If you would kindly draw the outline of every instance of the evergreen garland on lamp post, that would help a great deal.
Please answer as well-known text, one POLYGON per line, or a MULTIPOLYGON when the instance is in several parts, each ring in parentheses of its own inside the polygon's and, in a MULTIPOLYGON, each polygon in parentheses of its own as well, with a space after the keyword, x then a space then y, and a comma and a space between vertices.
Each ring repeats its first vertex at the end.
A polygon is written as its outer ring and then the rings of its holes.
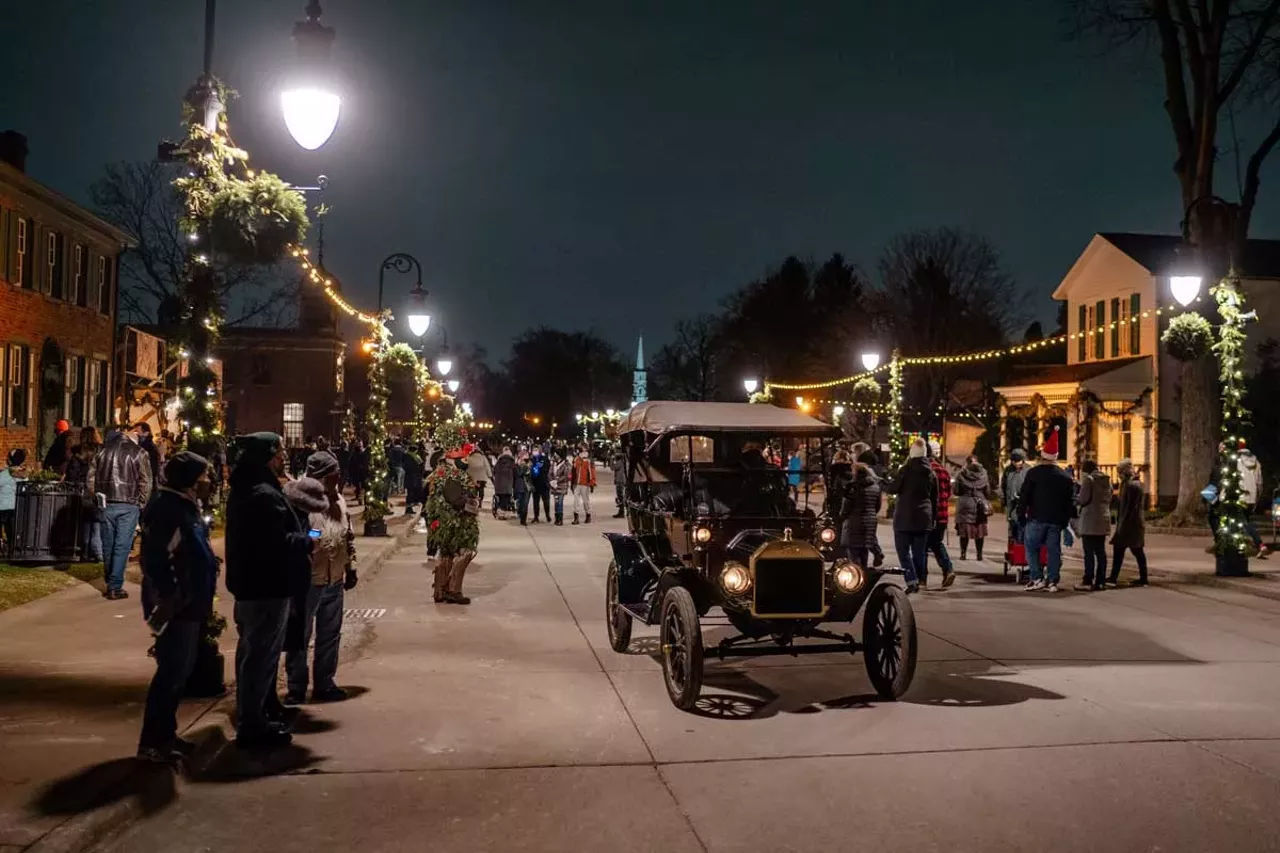
POLYGON ((889 397, 890 469, 895 470, 907 459, 907 445, 904 433, 902 418, 903 396, 903 385, 902 362, 899 349, 894 348, 889 367, 889 397))
POLYGON ((1222 321, 1217 342, 1212 347, 1218 358, 1222 408, 1222 443, 1218 458, 1219 488, 1216 504, 1219 524, 1214 546, 1217 559, 1217 575, 1239 575, 1248 573, 1248 550, 1252 543, 1246 532, 1247 513, 1238 465, 1239 451, 1248 446, 1243 432, 1249 425, 1249 414, 1242 402, 1244 391, 1243 362, 1247 323, 1256 319, 1256 312, 1246 312, 1238 274, 1232 269, 1225 278, 1211 289, 1222 321))
POLYGON ((386 536, 386 518, 389 513, 388 496, 388 469, 386 451, 386 429, 388 389, 385 363, 390 346, 390 334, 386 322, 390 317, 390 312, 384 312, 382 321, 373 328, 374 344, 369 367, 369 402, 365 420, 369 444, 369 483, 365 493, 364 518, 364 536, 386 536))

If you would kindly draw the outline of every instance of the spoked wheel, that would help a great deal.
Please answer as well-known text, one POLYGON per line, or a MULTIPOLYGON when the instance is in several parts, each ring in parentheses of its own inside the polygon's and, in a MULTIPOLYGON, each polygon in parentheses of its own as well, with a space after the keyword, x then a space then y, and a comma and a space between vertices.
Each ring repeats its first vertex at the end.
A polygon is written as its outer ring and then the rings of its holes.
POLYGON ((905 694, 913 679, 917 661, 917 635, 913 610, 905 593, 895 585, 883 584, 875 588, 869 597, 864 616, 863 636, 865 665, 871 682, 877 693, 884 699, 895 700, 905 694))
POLYGON ((619 605, 619 573, 616 562, 611 562, 608 568, 606 599, 606 623, 610 645, 615 652, 621 653, 627 651, 632 631, 632 616, 619 605))
POLYGON ((690 593, 684 587, 674 586, 666 592, 662 607, 660 640, 665 681, 669 696, 674 705, 682 710, 691 710, 699 696, 703 672, 703 650, 699 619, 690 593))

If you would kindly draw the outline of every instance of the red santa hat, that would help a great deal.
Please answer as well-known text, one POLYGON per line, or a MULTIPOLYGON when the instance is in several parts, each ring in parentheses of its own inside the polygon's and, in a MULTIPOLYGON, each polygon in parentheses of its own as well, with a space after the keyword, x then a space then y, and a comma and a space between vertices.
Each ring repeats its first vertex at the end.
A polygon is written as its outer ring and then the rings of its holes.
POLYGON ((1057 461, 1059 457, 1059 427, 1055 426, 1053 430, 1048 434, 1041 448, 1041 457, 1046 460, 1053 461, 1057 461))

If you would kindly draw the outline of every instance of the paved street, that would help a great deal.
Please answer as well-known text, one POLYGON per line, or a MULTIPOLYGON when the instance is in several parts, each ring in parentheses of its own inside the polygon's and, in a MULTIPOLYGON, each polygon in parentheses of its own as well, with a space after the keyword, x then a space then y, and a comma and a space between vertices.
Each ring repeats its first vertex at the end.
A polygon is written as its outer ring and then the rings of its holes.
POLYGON ((679 713, 665 696, 651 630, 637 630, 636 654, 616 655, 606 646, 602 599, 608 552, 600 533, 616 524, 527 528, 485 520, 480 557, 467 579, 470 609, 433 605, 419 538, 400 551, 361 592, 360 606, 387 610, 358 629, 340 669, 340 682, 363 690, 346 704, 311 708, 296 754, 266 778, 218 775, 179 786, 174 800, 111 844, 113 851, 561 851, 802 851, 871 846, 878 850, 1275 850, 1280 828, 1280 602, 1225 590, 1183 585, 1092 594, 1023 594, 972 563, 954 589, 917 598, 922 645, 918 680, 904 702, 874 702, 859 658, 764 659, 708 666, 702 714, 679 713))

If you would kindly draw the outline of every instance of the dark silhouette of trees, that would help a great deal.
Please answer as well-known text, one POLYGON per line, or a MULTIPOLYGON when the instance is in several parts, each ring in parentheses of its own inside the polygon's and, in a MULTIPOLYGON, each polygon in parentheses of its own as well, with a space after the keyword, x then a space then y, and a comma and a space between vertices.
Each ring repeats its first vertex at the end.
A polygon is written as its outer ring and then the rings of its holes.
POLYGON ((676 327, 674 340, 659 349, 650 363, 648 371, 650 396, 655 399, 697 400, 702 401, 720 399, 723 394, 733 394, 732 380, 723 376, 724 349, 719 320, 711 314, 701 314, 689 320, 680 321, 676 327))
POLYGON ((574 414, 627 408, 630 402, 633 369, 612 345, 590 332, 567 332, 541 327, 525 332, 513 345, 510 355, 504 364, 502 380, 495 385, 502 396, 494 402, 502 422, 510 428, 546 434, 553 422, 563 426, 574 424, 574 414), (536 417, 541 421, 535 429, 527 418, 536 417))

